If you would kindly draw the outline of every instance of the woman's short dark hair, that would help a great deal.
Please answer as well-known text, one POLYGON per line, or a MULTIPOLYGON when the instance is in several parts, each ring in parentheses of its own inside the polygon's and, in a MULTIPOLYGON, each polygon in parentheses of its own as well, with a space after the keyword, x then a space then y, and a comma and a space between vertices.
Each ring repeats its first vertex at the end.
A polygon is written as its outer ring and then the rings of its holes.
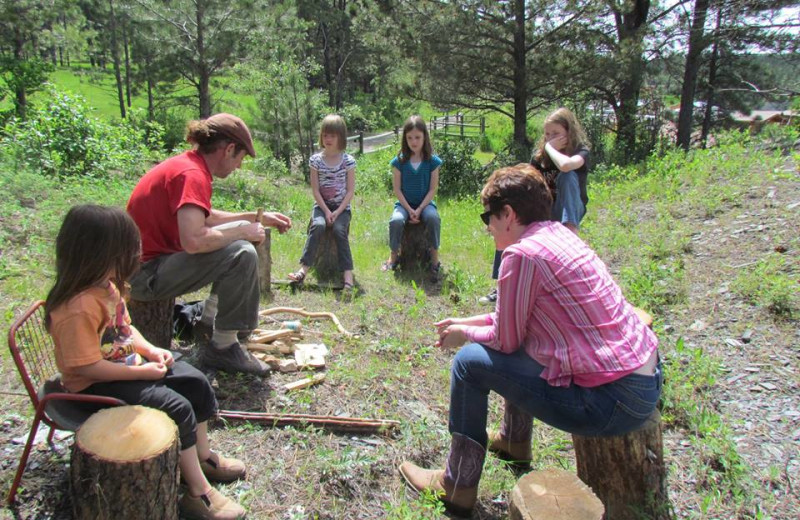
POLYGON ((527 163, 496 169, 489 178, 481 193, 481 202, 493 212, 499 211, 506 205, 511 206, 516 213, 518 222, 523 225, 527 225, 533 222, 550 220, 553 198, 546 181, 541 172, 533 166, 527 163))

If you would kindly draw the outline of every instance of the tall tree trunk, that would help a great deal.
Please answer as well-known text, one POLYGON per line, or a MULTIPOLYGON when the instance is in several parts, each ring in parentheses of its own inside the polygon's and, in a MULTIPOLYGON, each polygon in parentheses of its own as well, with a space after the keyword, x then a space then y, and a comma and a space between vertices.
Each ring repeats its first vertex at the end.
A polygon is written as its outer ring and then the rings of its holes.
POLYGON ((125 86, 127 107, 131 108, 131 83, 130 62, 129 53, 128 30, 127 18, 122 25, 122 31, 125 66, 125 86))
POLYGON ((525 0, 515 0, 514 5, 515 16, 514 47, 513 53, 514 58, 514 153, 518 161, 527 161, 529 157, 529 143, 527 135, 527 102, 528 98, 527 87, 525 22, 525 0))
POLYGON ((704 32, 709 0, 695 0, 693 19, 690 31, 688 49, 684 72, 677 132, 677 144, 685 150, 689 150, 691 141, 694 101, 697 82, 697 77, 700 66, 702 53, 707 44, 704 32))
MULTIPOLYGON (((27 111, 27 97, 24 82, 25 81, 19 80, 15 82, 15 106, 17 117, 22 120, 25 120, 27 111)), ((24 39, 21 33, 17 31, 15 37, 14 44, 14 56, 17 68, 24 60, 24 54, 23 50, 24 44, 24 39)))
MULTIPOLYGON (((707 87, 705 112, 702 125, 701 138, 702 148, 706 148, 707 140, 710 130, 712 120, 715 92, 716 79, 719 53, 717 40, 715 38, 712 49, 709 65, 708 83, 707 87)), ((715 34, 719 34, 722 15, 722 9, 717 11, 717 16, 715 34)))
POLYGON ((623 3, 628 10, 626 12, 614 11, 615 16, 623 71, 619 95, 619 102, 617 112, 617 156, 627 162, 636 159, 637 117, 638 103, 644 74, 643 41, 650 4, 650 0, 635 0, 623 3))
POLYGON ((207 118, 211 116, 210 88, 209 89, 210 75, 205 59, 204 30, 204 6, 202 2, 197 2, 196 7, 197 38, 196 41, 198 75, 197 82, 197 86, 199 101, 199 114, 200 118, 207 118))
POLYGON ((126 118, 126 109, 123 94, 123 87, 121 75, 121 68, 117 36, 117 27, 114 9, 113 0, 109 0, 110 14, 111 49, 115 75, 120 112, 122 119, 126 118))
POLYGON ((153 82, 151 64, 151 57, 148 52, 145 56, 145 71, 147 86, 148 108, 148 121, 155 121, 154 99, 153 92, 153 82))

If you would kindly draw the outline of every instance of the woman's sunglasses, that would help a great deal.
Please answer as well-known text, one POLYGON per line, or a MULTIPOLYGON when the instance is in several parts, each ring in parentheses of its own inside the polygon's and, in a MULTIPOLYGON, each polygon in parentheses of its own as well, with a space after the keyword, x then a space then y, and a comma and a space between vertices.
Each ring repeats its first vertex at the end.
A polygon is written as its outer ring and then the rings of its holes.
POLYGON ((495 211, 490 209, 490 210, 484 212, 480 214, 480 217, 483 222, 486 226, 488 226, 490 222, 490 217, 494 212, 495 211))

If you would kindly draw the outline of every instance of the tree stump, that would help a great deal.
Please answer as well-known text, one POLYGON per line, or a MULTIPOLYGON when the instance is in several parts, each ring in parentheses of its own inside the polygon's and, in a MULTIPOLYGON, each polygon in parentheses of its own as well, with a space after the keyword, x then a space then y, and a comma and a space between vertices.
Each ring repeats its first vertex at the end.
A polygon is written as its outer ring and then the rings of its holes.
POLYGON ((664 462, 660 414, 657 409, 639 430, 621 436, 593 438, 573 435, 578 475, 582 481, 589 485, 605 506, 608 520, 669 519, 669 504, 666 487, 666 468, 664 462))
POLYGON ((411 224, 407 222, 404 228, 398 264, 404 269, 409 270, 425 270, 431 265, 431 258, 430 251, 432 247, 424 223, 411 224))
POLYGON ((334 235, 333 228, 330 226, 325 229, 319 245, 313 267, 318 281, 322 283, 332 283, 338 286, 343 286, 343 274, 340 268, 338 260, 338 247, 334 235))
POLYGON ((133 326, 152 344, 161 348, 170 349, 173 336, 173 317, 175 298, 162 300, 146 301, 130 300, 127 305, 133 326))
POLYGON ((260 295, 268 300, 272 299, 271 286, 271 228, 265 228, 265 240, 261 243, 256 245, 255 248, 258 255, 259 267, 258 266, 260 295))
POLYGON ((72 453, 70 473, 74 518, 91 520, 132 518, 178 520, 178 466, 179 454, 177 425, 162 411, 141 406, 121 406, 102 410, 91 416, 77 432, 72 453))
POLYGON ((558 469, 546 469, 548 470, 530 472, 519 479, 511 494, 509 508, 509 512, 511 520, 602 520, 604 512, 603 504, 586 485, 573 473, 558 469))

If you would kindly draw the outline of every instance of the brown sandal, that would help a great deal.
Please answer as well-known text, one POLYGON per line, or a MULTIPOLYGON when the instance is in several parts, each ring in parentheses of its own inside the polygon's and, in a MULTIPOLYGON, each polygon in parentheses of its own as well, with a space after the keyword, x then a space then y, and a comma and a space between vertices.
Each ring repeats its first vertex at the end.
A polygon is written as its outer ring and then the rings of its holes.
POLYGON ((302 284, 307 274, 301 269, 288 275, 288 279, 292 282, 298 284, 302 284))

